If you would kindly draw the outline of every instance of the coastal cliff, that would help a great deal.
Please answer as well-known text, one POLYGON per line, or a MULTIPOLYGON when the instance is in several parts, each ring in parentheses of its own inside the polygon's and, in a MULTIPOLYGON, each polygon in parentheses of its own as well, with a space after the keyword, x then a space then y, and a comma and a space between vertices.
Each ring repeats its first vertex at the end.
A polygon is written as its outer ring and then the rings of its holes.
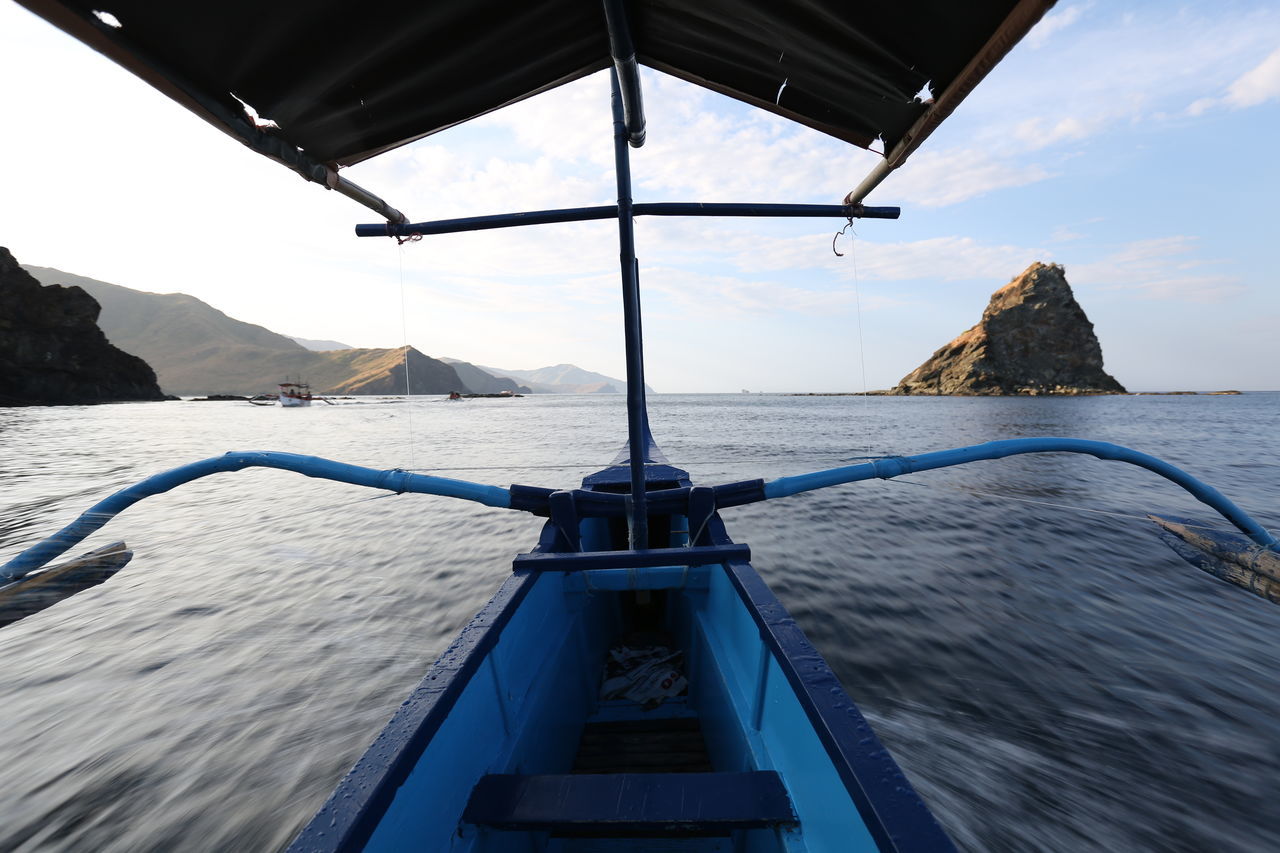
POLYGON ((0 405, 67 405, 164 399, 153 370, 141 359, 112 346, 97 324, 100 308, 96 300, 78 286, 42 285, 21 267, 7 248, 0 247, 0 405))
POLYGON ((1055 395, 1124 394, 1126 389, 1103 369, 1102 351, 1092 325, 1075 298, 1061 265, 1036 263, 994 293, 979 322, 933 354, 926 362, 900 381, 889 393, 901 395, 1055 395))

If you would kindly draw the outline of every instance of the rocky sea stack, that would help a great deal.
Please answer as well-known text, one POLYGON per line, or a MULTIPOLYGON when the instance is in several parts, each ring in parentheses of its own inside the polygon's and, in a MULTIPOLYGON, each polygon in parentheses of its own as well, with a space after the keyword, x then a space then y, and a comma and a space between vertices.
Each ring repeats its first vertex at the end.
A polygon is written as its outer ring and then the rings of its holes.
POLYGON ((96 323, 100 305, 80 287, 43 286, 20 266, 8 250, 0 246, 0 406, 29 405, 64 405, 165 399, 157 383, 156 376, 146 362, 111 345, 96 323))
POLYGON ((1127 393, 1121 384, 1104 371, 1101 348, 1092 325, 1074 297, 1061 265, 1036 263, 993 294, 980 322, 934 353, 931 358, 902 380, 890 393, 905 395, 1070 395, 1127 393))

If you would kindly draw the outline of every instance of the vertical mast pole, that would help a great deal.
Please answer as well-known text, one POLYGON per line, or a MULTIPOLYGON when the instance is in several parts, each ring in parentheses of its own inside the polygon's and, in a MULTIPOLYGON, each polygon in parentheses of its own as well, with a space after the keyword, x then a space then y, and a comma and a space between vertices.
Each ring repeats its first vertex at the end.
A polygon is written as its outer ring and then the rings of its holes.
POLYGON ((626 362, 628 434, 631 488, 629 520, 629 544, 632 549, 648 548, 648 536, 645 467, 648 445, 648 436, 643 361, 641 317, 638 277, 638 265, 635 254, 633 211, 628 143, 629 139, 617 70, 611 70, 612 106, 618 203, 620 266, 623 297, 626 362))

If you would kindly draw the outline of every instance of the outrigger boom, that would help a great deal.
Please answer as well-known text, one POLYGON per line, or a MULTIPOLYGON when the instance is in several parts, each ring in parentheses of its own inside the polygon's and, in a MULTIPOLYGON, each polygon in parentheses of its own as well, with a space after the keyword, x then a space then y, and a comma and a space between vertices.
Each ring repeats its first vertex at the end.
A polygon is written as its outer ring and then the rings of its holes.
MULTIPOLYGON (((17 580, 47 564, 105 525, 111 518, 141 500, 211 474, 261 467, 290 471, 312 477, 390 491, 460 498, 492 507, 524 511, 556 520, 570 544, 574 542, 570 528, 583 518, 626 517, 631 506, 627 495, 596 491, 553 489, 516 485, 507 488, 395 469, 379 470, 291 452, 231 452, 160 473, 116 493, 87 510, 71 524, 0 566, 0 583, 17 580)), ((1136 465, 1171 481, 1220 514, 1253 542, 1254 547, 1280 553, 1280 541, 1256 520, 1217 490, 1177 467, 1148 454, 1111 443, 1070 438, 1045 437, 1002 440, 912 456, 891 456, 858 464, 770 480, 749 480, 708 487, 677 487, 647 493, 650 511, 663 514, 678 513, 700 520, 719 510, 870 479, 888 479, 912 473, 1027 454, 1074 453, 1136 465)), ((649 441, 644 456, 661 460, 647 465, 666 463, 649 441)))

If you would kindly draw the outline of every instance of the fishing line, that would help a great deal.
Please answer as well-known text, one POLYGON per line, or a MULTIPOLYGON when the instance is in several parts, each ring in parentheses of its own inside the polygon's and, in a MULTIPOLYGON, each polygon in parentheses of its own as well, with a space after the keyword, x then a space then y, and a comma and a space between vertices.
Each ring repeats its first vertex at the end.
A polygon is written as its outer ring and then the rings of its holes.
MULTIPOLYGON (((1138 515, 1066 504, 1062 504, 1029 498, 1023 498, 1005 494, 974 489, 970 487, 954 486, 938 483, 927 483, 899 478, 884 480, 889 483, 918 486, 934 489, 956 491, 966 495, 987 497, 1058 509, 1063 509, 1140 521, 1148 525, 1151 521, 1147 515, 1138 515)), ((1229 533, 1236 533, 1235 529, 1211 525, 1185 523, 1186 527, 1229 533)))
POLYGON ((409 461, 411 469, 415 465, 414 448, 414 434, 412 408, 412 401, 410 395, 410 380, 408 354, 409 348, 407 332, 407 316, 404 274, 404 239, 397 243, 399 263, 399 278, 403 349, 402 353, 405 378, 406 411, 408 420, 408 431, 409 435, 408 450, 409 461))
POLYGON ((858 340, 862 387, 863 411, 868 457, 872 455, 871 436, 871 423, 865 359, 863 329, 860 294, 860 284, 857 261, 856 242, 856 231, 850 230, 850 260, 852 264, 858 334, 858 340))
POLYGON ((867 383, 860 294, 860 285, 856 254, 856 232, 852 228, 852 217, 850 217, 843 228, 833 237, 832 249, 834 254, 839 257, 845 256, 836 249, 836 242, 847 230, 850 235, 850 244, 849 255, 852 266, 858 339, 858 346, 862 387, 864 430, 867 443, 867 455, 871 457, 871 424, 867 383))

